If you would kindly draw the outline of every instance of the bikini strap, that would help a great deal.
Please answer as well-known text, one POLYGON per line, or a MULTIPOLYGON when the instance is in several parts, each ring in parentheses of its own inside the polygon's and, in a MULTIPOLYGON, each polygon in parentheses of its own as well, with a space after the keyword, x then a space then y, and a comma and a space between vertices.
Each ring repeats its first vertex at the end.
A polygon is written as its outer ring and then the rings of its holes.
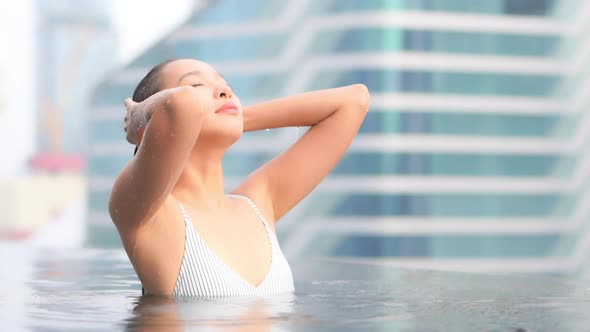
POLYGON ((239 197, 247 201, 254 209, 259 217, 262 221, 265 226, 270 233, 272 234, 270 227, 267 221, 258 208, 254 202, 248 197, 243 195, 235 194, 226 194, 229 196, 239 197))
POLYGON ((187 222, 191 219, 190 218, 183 204, 178 200, 176 200, 179 206, 183 216, 184 221, 187 222))

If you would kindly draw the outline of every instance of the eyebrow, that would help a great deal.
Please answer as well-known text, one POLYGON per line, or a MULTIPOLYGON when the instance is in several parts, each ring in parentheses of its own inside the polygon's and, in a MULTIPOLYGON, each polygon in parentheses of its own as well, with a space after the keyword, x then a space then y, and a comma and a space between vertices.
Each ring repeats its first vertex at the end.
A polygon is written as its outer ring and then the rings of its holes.
MULTIPOLYGON (((203 73, 202 71, 196 70, 194 71, 188 72, 184 74, 178 79, 177 83, 180 83, 185 77, 193 75, 202 75, 203 73)), ((225 80, 224 76, 219 73, 220 72, 215 71, 216 74, 220 77, 225 80)))

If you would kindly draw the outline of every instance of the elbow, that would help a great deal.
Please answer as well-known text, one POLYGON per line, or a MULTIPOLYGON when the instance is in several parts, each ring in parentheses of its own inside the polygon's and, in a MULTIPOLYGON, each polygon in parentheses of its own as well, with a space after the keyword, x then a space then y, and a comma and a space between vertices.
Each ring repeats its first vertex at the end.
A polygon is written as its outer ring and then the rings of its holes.
POLYGON ((368 112, 370 103, 370 93, 366 85, 362 84, 356 84, 351 86, 352 89, 354 89, 354 93, 350 94, 354 96, 353 102, 356 107, 365 113, 368 112))

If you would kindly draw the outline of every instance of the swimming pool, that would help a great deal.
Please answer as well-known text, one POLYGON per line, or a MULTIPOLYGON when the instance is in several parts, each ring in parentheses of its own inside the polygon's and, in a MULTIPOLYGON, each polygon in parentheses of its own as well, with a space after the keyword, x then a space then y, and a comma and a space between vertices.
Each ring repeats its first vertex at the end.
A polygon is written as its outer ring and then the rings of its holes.
POLYGON ((164 331, 190 330, 205 331, 362 331, 367 330, 390 331, 588 331, 590 324, 590 281, 568 277, 475 274, 401 269, 339 262, 329 258, 311 258, 291 263, 295 279, 296 292, 271 298, 239 298, 215 300, 186 299, 174 301, 140 296, 140 285, 123 250, 86 249, 72 250, 38 250, 15 244, 0 244, 0 252, 3 262, 0 272, 0 330, 5 331, 121 331, 147 330, 164 331))

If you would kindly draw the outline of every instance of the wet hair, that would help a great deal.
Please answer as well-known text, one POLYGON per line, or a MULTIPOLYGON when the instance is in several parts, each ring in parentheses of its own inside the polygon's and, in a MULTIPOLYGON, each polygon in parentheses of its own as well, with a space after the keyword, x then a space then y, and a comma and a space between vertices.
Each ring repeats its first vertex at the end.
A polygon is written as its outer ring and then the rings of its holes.
POLYGON ((143 101, 161 90, 161 84, 160 73, 163 68, 168 64, 176 60, 177 59, 169 59, 158 64, 151 69, 142 79, 138 84, 133 93, 132 100, 138 103, 143 101))
MULTIPOLYGON (((133 93, 132 98, 134 102, 140 103, 161 90, 161 82, 160 73, 163 67, 172 62, 177 60, 175 59, 168 59, 154 66, 138 84, 133 93)), ((134 152, 134 156, 138 150, 138 145, 137 145, 134 152)))

